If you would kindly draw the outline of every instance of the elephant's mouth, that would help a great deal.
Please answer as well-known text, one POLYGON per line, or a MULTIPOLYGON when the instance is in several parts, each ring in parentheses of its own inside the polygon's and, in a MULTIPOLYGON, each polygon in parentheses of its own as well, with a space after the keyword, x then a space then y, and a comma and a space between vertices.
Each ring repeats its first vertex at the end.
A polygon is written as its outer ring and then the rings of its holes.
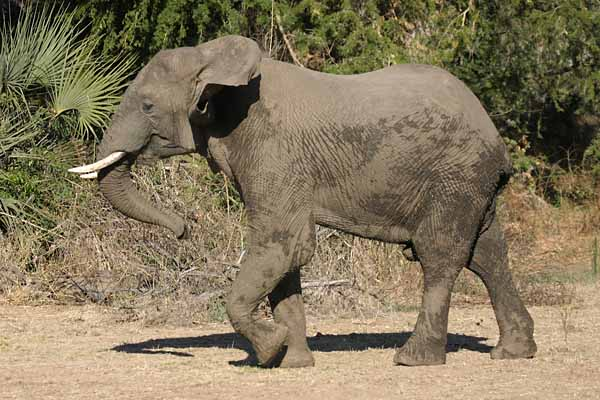
POLYGON ((139 154, 135 155, 136 163, 143 165, 148 165, 157 160, 168 158, 174 156, 183 155, 191 153, 193 150, 184 148, 161 137, 153 136, 148 144, 139 154))

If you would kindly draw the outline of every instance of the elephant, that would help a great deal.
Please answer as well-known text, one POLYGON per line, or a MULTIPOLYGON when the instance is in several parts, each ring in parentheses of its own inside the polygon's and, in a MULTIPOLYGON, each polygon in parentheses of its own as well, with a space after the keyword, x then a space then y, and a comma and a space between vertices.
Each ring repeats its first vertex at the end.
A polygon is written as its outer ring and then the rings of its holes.
POLYGON ((307 344, 305 315, 299 270, 311 260, 316 246, 315 229, 318 224, 365 238, 403 245, 406 253, 421 263, 424 279, 421 308, 411 337, 394 354, 395 365, 415 366, 445 364, 449 306, 453 284, 463 267, 480 276, 489 294, 499 327, 500 339, 490 356, 494 359, 532 358, 536 352, 533 321, 516 290, 508 265, 506 241, 496 215, 496 199, 512 174, 511 160, 501 136, 476 96, 457 78, 440 68, 415 64, 394 65, 369 73, 342 76, 318 72, 266 57, 254 40, 238 36, 225 36, 199 45, 159 51, 129 85, 98 147, 98 162, 70 170, 87 178, 97 178, 100 190, 116 210, 134 219, 170 229, 179 239, 188 236, 184 219, 170 211, 159 208, 138 194, 129 171, 134 163, 196 152, 205 157, 213 170, 223 172, 235 184, 246 207, 248 242, 239 272, 226 299, 226 311, 234 330, 250 341, 260 366, 299 367, 314 366, 314 359, 307 344), (267 296, 273 311, 273 321, 257 318, 254 310, 267 296))

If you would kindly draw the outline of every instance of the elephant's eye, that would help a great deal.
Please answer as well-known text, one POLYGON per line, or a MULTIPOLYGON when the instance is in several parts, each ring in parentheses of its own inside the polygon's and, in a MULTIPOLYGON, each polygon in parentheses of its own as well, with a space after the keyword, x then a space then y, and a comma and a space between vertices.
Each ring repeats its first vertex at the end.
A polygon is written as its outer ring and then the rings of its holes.
POLYGON ((199 112, 200 114, 204 114, 207 112, 208 108, 208 100, 203 100, 201 99, 196 105, 196 112, 199 112))
POLYGON ((154 106, 151 102, 147 101, 144 101, 142 104, 142 111, 147 114, 151 113, 153 110, 154 106))

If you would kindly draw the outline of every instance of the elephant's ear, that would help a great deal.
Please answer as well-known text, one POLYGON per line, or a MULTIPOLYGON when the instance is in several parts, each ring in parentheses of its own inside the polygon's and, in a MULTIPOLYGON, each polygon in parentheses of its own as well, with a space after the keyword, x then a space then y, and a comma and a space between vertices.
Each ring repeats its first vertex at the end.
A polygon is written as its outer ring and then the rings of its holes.
POLYGON ((211 101, 211 97, 227 86, 233 87, 246 85, 253 79, 260 75, 260 62, 262 58, 262 53, 257 43, 252 40, 239 36, 226 36, 200 45, 195 48, 198 62, 195 77, 195 88, 191 105, 197 124, 211 123, 213 116, 211 101))
POLYGON ((205 87, 209 85, 230 86, 238 86, 247 85, 249 81, 257 77, 260 73, 260 62, 262 57, 262 53, 257 43, 252 40, 239 36, 226 36, 201 45, 196 48, 201 53, 202 66, 197 77, 199 84, 205 87))

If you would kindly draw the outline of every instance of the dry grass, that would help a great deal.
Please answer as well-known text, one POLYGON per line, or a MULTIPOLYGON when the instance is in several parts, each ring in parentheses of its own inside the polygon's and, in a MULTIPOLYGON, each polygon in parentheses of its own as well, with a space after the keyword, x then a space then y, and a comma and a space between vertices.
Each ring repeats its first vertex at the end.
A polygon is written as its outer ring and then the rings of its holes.
POLYGON ((553 207, 527 188, 524 181, 515 179, 505 192, 499 213, 503 223, 510 250, 511 265, 518 285, 527 303, 539 305, 559 305, 570 301, 569 289, 565 289, 565 285, 594 279, 592 258, 595 239, 600 236, 600 194, 596 193, 592 200, 582 205, 563 199, 560 207, 553 207))
MULTIPOLYGON (((59 234, 47 248, 33 236, 18 232, 0 239, 0 299, 15 304, 66 303, 97 302, 127 310, 129 317, 150 324, 186 324, 225 320, 223 298, 237 272, 236 264, 244 247, 244 211, 232 193, 230 184, 219 175, 210 174, 205 162, 199 158, 185 158, 136 171, 136 180, 141 190, 163 207, 174 210, 191 222, 191 240, 177 241, 165 230, 125 218, 113 210, 97 191, 95 183, 80 184, 79 196, 67 208, 59 234)), ((552 207, 526 189, 517 178, 505 192, 499 210, 511 251, 511 262, 518 286, 528 304, 565 305, 569 296, 565 288, 567 282, 590 276, 593 237, 598 236, 600 221, 600 204, 583 207, 564 203, 561 208, 552 207)), ((315 287, 304 290, 308 311, 312 313, 360 316, 367 318, 391 311, 415 309, 419 304, 422 281, 420 266, 405 259, 399 246, 365 240, 319 227, 317 250, 312 262, 303 269, 303 281, 348 280, 348 285, 315 287)), ((484 286, 473 274, 465 270, 456 283, 453 304, 480 304, 489 302, 484 286)))

